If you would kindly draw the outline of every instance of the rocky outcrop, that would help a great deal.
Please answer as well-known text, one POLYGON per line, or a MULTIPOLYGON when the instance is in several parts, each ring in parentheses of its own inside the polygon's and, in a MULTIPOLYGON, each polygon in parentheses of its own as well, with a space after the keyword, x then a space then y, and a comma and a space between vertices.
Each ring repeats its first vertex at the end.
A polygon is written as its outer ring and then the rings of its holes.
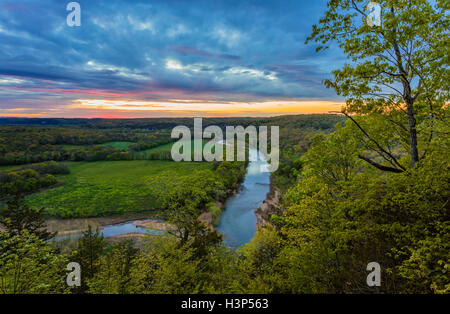
POLYGON ((214 231, 215 230, 214 225, 214 220, 215 220, 213 216, 210 212, 204 212, 198 217, 198 221, 202 222, 208 227, 210 231, 214 231))
POLYGON ((255 214, 257 218, 257 228, 263 227, 267 225, 270 217, 273 214, 279 209, 279 205, 281 193, 279 189, 275 187, 271 183, 271 188, 267 196, 262 205, 255 209, 255 214))

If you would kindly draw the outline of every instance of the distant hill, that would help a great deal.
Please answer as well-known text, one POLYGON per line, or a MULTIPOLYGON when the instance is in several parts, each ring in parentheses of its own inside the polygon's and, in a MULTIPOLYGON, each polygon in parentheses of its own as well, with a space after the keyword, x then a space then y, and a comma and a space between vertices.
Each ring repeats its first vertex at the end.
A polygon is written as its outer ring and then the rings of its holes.
MULTIPOLYGON (((100 129, 121 128, 144 129, 156 130, 169 129, 179 125, 184 125, 189 127, 193 127, 193 118, 147 118, 125 119, 110 119, 94 118, 90 119, 80 118, 22 118, 0 117, 0 125, 17 125, 40 126, 75 126, 100 129)), ((333 127, 335 123, 346 120, 342 116, 334 114, 304 114, 300 115, 290 115, 262 118, 242 117, 220 118, 203 118, 203 126, 213 125, 217 125, 221 127, 232 125, 240 125, 244 126, 253 125, 257 126, 262 125, 296 126, 309 127, 320 129, 333 127)))

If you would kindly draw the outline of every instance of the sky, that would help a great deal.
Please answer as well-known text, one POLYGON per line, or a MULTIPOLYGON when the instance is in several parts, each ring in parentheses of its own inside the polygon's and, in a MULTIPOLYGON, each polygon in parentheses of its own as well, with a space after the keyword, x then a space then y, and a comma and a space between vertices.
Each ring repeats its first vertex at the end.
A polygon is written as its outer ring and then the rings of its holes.
POLYGON ((146 1, 118 0, 80 0, 81 14, 81 26, 68 27, 66 20, 68 0, 0 0, 0 117, 54 117, 111 118, 221 116, 271 116, 283 114, 322 113, 339 110, 344 100, 322 85, 322 80, 331 77, 331 71, 340 67, 346 62, 344 56, 336 47, 316 54, 314 44, 304 44, 306 38, 325 10, 327 1, 298 0, 294 1, 179 0, 146 1))

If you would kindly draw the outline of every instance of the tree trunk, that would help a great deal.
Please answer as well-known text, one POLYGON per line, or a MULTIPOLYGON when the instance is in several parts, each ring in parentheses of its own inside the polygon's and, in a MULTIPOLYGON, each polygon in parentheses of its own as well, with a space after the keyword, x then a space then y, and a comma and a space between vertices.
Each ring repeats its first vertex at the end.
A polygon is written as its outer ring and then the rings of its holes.
MULTIPOLYGON (((408 80, 408 74, 403 65, 402 61, 402 57, 399 46, 395 38, 394 38, 393 42, 393 46, 397 60, 397 66, 402 79, 403 91, 403 98, 407 106, 407 116, 409 125, 410 145, 411 168, 414 168, 419 159, 418 146, 417 137, 416 122, 413 104, 415 100, 412 95, 410 82, 408 80)), ((394 13, 394 9, 392 7, 390 12, 394 13)))
POLYGON ((414 168, 419 159, 418 145, 417 138, 416 121, 414 113, 413 103, 412 98, 411 100, 409 96, 409 99, 407 99, 407 112, 409 125, 410 143, 411 166, 411 168, 414 168))
MULTIPOLYGON (((410 143, 411 168, 414 168, 416 164, 419 160, 418 146, 417 137, 416 122, 414 109, 413 104, 414 104, 414 100, 412 96, 410 83, 406 79, 406 74, 403 81, 404 96, 403 97, 407 106, 407 115, 409 127, 410 143)), ((403 68, 402 69, 404 72, 403 68)))

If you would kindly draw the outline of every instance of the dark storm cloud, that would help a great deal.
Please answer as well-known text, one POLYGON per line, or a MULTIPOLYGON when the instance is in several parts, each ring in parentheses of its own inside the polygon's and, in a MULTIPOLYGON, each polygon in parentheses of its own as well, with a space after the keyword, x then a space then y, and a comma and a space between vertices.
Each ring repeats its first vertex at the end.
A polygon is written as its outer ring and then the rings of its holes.
POLYGON ((134 95, 143 99, 159 97, 160 93, 178 92, 184 95, 207 94, 211 99, 236 98, 249 100, 269 98, 316 99, 338 99, 333 93, 322 86, 321 81, 329 76, 330 70, 344 62, 342 57, 333 50, 319 54, 314 53, 314 46, 304 46, 304 40, 324 10, 324 1, 237 1, 233 0, 213 1, 137 1, 115 0, 106 1, 80 0, 82 15, 82 26, 70 28, 66 24, 66 4, 71 1, 53 0, 5 0, 0 5, 0 106, 4 108, 8 98, 8 107, 34 94, 35 99, 58 95, 61 102, 71 98, 76 99, 86 94, 91 95, 98 91, 113 93, 130 92, 130 98, 134 95))

